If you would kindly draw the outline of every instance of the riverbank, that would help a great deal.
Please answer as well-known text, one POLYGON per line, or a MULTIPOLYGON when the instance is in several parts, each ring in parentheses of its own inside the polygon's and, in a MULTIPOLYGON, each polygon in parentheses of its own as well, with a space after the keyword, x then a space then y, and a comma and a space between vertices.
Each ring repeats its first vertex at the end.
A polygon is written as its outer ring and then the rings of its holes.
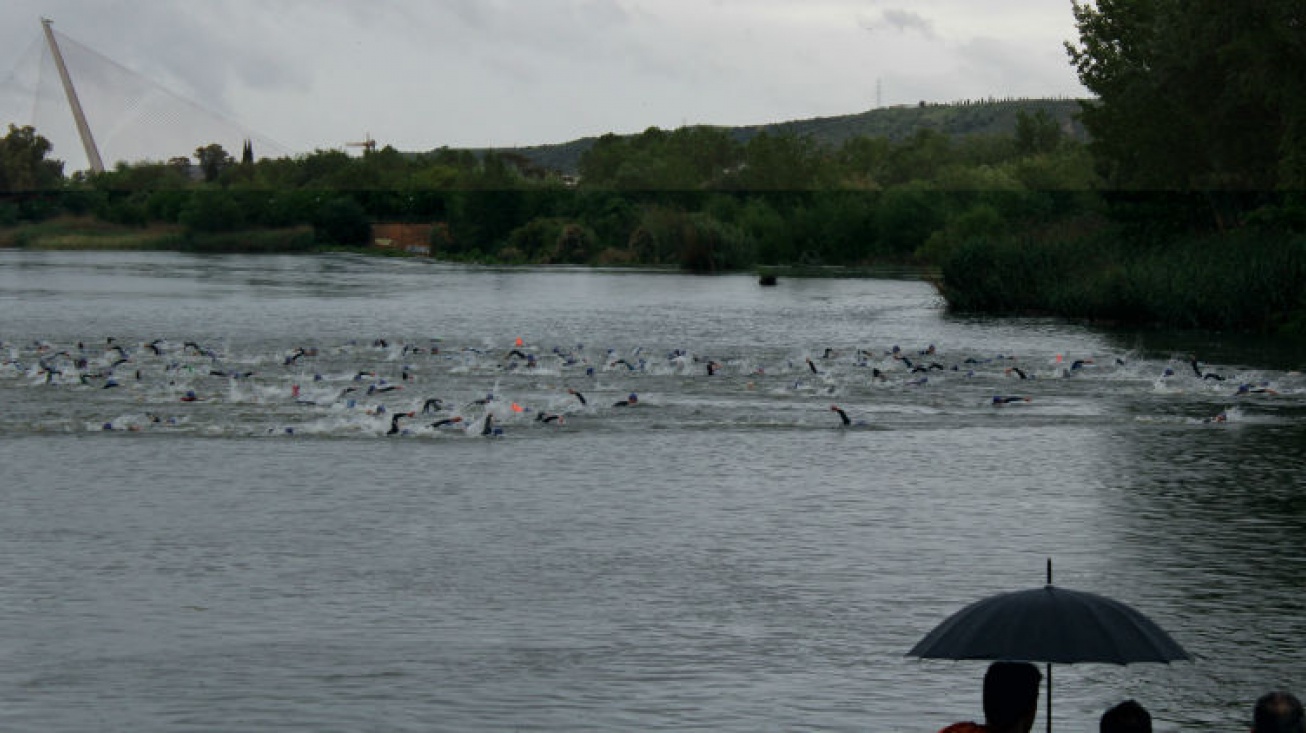
MULTIPOLYGON (((430 257, 429 252, 414 248, 392 246, 387 238, 378 236, 373 246, 353 247, 320 244, 314 240, 312 228, 307 226, 246 230, 227 233, 192 233, 177 225, 156 224, 145 227, 127 227, 84 216, 63 216, 51 220, 0 229, 0 248, 46 251, 165 251, 231 253, 267 252, 276 254, 347 252, 383 257, 430 257)), ((887 264, 856 267, 795 264, 752 267, 758 275, 780 279, 799 278, 808 279, 858 277, 938 281, 939 268, 916 265, 887 264)), ((509 264, 493 258, 463 259, 454 258, 449 261, 492 266, 509 264)), ((609 266, 647 269, 649 264, 631 261, 623 263, 605 263, 609 266)), ((679 273, 680 268, 659 265, 653 268, 679 273)))
POLYGON ((119 226, 88 216, 64 216, 45 221, 0 228, 0 248, 14 248, 40 250, 162 250, 173 249, 183 233, 177 225, 155 224, 144 228, 119 226))
MULTIPOLYGON (((1306 240, 1286 233, 1247 229, 1215 234, 1176 236, 1141 242, 1118 226, 1100 221, 1082 221, 968 240, 941 254, 941 265, 868 264, 859 267, 800 264, 751 266, 723 272, 755 272, 760 280, 839 277, 923 280, 932 284, 954 312, 1014 316, 1052 316, 1094 325, 1274 333, 1301 340, 1306 332, 1306 240)), ((64 216, 0 229, 0 247, 40 251, 169 251, 221 254, 301 254, 340 251, 384 257, 429 258, 428 252, 386 245, 384 237, 371 246, 355 247, 319 243, 311 226, 196 233, 172 223, 128 228, 87 216, 64 216)), ((484 255, 443 258, 448 261, 491 266, 524 264, 484 255)), ((645 268, 651 265, 631 259, 614 267, 645 268)))
POLYGON ((1027 230, 968 240, 944 256, 939 290, 954 312, 1000 315, 1049 315, 1099 324, 1222 332, 1276 333, 1299 339, 1306 335, 1306 235, 1248 227, 1219 232, 1139 236, 1118 225, 1102 221, 1096 226, 1080 224, 1047 230, 1027 230))
POLYGON ((93 251, 169 251, 227 253, 291 253, 325 250, 316 244, 311 226, 303 226, 224 233, 193 233, 176 224, 154 224, 144 227, 128 227, 85 216, 63 216, 44 221, 0 229, 0 248, 46 251, 80 250, 93 251))

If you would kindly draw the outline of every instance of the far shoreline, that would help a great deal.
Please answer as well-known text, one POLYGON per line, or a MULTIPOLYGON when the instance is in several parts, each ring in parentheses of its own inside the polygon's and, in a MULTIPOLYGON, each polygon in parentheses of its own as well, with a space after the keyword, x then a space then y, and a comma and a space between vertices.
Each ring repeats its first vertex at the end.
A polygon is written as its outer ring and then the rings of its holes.
MULTIPOLYGON (((303 226, 281 229, 254 229, 220 233, 192 234, 179 225, 157 225, 141 228, 113 224, 91 217, 58 217, 44 222, 0 228, 0 249, 39 252, 173 251, 187 253, 226 254, 321 254, 342 253, 429 261, 445 264, 503 268, 549 268, 557 265, 498 261, 491 259, 468 260, 456 258, 442 258, 376 243, 360 246, 325 245, 312 241, 312 228, 303 226)), ((705 273, 693 272, 675 266, 630 262, 618 265, 568 264, 569 269, 661 272, 702 275, 751 275, 778 281, 787 278, 815 279, 832 278, 867 278, 935 281, 939 275, 936 267, 896 263, 868 264, 861 266, 827 265, 760 265, 753 268, 705 273)))

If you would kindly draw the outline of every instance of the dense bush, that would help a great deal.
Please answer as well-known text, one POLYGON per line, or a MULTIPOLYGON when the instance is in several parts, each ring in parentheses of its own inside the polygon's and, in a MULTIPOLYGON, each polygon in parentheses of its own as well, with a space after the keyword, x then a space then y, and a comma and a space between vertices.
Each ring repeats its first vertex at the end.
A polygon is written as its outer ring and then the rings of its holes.
POLYGON ((1250 229, 1228 234, 1199 234, 1144 248, 1131 246, 1119 227, 1092 230, 1088 232, 1034 240, 1008 235, 974 237, 955 247, 943 262, 941 288, 951 308, 960 311, 1017 314, 1057 314, 1073 318, 1216 330, 1271 330, 1298 320, 1306 300, 1306 236, 1277 232, 1272 239, 1250 229))
POLYGON ((325 244, 348 246, 364 246, 371 243, 371 222, 362 206, 351 196, 339 196, 324 202, 318 210, 313 222, 315 236, 318 241, 325 244))

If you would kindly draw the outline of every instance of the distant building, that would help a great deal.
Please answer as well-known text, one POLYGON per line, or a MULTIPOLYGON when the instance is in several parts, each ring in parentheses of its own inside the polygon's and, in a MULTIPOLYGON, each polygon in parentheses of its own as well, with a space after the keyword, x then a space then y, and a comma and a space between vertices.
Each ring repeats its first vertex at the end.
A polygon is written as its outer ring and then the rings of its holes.
POLYGON ((431 234, 436 225, 427 223, 380 222, 372 224, 373 246, 388 249, 398 249, 410 254, 431 255, 430 242, 431 234))

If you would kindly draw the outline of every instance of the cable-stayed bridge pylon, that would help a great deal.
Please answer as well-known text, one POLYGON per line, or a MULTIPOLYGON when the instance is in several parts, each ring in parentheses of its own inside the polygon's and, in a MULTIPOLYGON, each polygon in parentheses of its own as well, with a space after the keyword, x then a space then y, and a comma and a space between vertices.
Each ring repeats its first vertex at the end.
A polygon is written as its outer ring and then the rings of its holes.
POLYGON ((248 140, 259 157, 281 157, 295 154, 289 148, 224 115, 188 99, 55 30, 49 20, 41 18, 42 34, 18 61, 9 77, 0 81, 0 137, 6 132, 7 124, 31 125, 54 146, 51 157, 65 162, 65 170, 95 170, 118 163, 165 162, 177 157, 191 158, 197 148, 216 143, 236 156, 248 140))

